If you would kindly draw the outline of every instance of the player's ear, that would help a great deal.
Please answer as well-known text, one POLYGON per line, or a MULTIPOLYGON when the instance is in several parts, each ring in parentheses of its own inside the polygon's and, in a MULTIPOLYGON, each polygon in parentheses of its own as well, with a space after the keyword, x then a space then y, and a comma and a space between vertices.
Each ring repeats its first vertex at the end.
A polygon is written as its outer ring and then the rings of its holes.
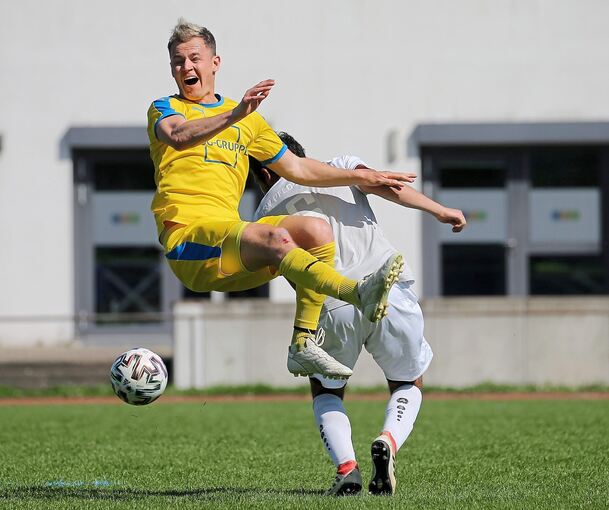
POLYGON ((272 175, 266 167, 262 167, 261 169, 261 173, 263 177, 265 183, 269 188, 274 184, 272 175))
POLYGON ((219 55, 214 55, 212 59, 212 71, 214 75, 220 68, 221 60, 221 59, 219 55))

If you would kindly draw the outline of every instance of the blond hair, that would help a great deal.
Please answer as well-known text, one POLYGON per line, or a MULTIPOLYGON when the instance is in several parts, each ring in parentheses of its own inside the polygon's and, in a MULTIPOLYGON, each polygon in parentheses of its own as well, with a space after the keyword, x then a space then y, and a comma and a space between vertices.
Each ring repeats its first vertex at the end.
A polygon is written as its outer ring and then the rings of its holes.
POLYGON ((189 41, 191 38, 199 37, 203 39, 206 47, 213 51, 214 56, 216 53, 216 43, 213 35, 207 28, 188 22, 185 18, 180 18, 173 30, 168 43, 168 49, 170 52, 173 45, 189 41))

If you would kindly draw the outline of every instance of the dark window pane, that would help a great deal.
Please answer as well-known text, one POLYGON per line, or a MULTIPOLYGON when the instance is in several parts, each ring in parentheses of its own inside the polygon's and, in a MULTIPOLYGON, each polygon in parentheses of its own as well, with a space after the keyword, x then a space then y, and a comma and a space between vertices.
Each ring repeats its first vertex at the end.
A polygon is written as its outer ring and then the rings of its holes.
POLYGON ((148 153, 144 151, 140 154, 126 153, 122 158, 120 153, 111 155, 113 157, 92 159, 93 179, 95 189, 101 191, 121 190, 126 191, 146 191, 155 189, 154 174, 154 167, 148 153))
POLYGON ((588 256, 575 255, 571 256, 534 256, 530 258, 530 295, 574 295, 607 294, 607 268, 604 264, 603 258, 599 256, 588 256))
POLYGON ((531 154, 531 182, 533 187, 597 187, 599 183, 599 151, 594 148, 560 148, 552 148, 534 149, 531 154))
POLYGON ((130 313, 153 313, 160 312, 161 302, 160 267, 160 252, 155 248, 125 247, 96 247, 95 252, 95 266, 96 270, 95 285, 95 311, 99 313, 116 315, 116 317, 104 317, 101 322, 120 321, 119 314, 130 313))
POLYGON ((442 248, 442 294, 446 296, 491 295, 504 295, 506 291, 505 248, 501 245, 478 244, 466 245, 458 245, 444 244, 442 248))
POLYGON ((447 163, 439 168, 439 176, 441 188, 501 188, 505 187, 506 179, 506 169, 504 165, 496 162, 486 162, 476 161, 470 162, 465 160, 457 162, 447 163))

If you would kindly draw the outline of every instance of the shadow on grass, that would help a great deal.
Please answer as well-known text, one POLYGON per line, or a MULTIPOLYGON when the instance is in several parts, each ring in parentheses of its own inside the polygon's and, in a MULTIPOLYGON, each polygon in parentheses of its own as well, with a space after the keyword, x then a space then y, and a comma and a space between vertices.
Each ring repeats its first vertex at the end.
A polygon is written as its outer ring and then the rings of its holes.
POLYGON ((181 489, 150 490, 134 488, 101 489, 95 488, 60 487, 36 486, 24 486, 7 488, 0 492, 0 503, 4 500, 21 499, 63 500, 68 499, 81 500, 110 500, 125 501, 139 499, 143 497, 176 497, 197 500, 203 500, 213 497, 224 496, 228 498, 235 497, 252 496, 252 497, 268 495, 275 496, 318 496, 323 494, 323 490, 301 489, 268 489, 237 487, 224 487, 181 489))

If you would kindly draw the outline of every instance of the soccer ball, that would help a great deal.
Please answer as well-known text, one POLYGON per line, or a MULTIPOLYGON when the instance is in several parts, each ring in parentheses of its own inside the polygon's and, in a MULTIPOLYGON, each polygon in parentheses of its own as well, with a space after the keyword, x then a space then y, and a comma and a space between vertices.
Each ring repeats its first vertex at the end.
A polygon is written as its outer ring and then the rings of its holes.
POLYGON ((110 372, 110 380, 115 394, 126 403, 134 405, 145 405, 151 403, 161 396, 167 385, 168 374, 164 363, 160 356, 146 348, 134 348, 122 354, 113 362, 110 372))

